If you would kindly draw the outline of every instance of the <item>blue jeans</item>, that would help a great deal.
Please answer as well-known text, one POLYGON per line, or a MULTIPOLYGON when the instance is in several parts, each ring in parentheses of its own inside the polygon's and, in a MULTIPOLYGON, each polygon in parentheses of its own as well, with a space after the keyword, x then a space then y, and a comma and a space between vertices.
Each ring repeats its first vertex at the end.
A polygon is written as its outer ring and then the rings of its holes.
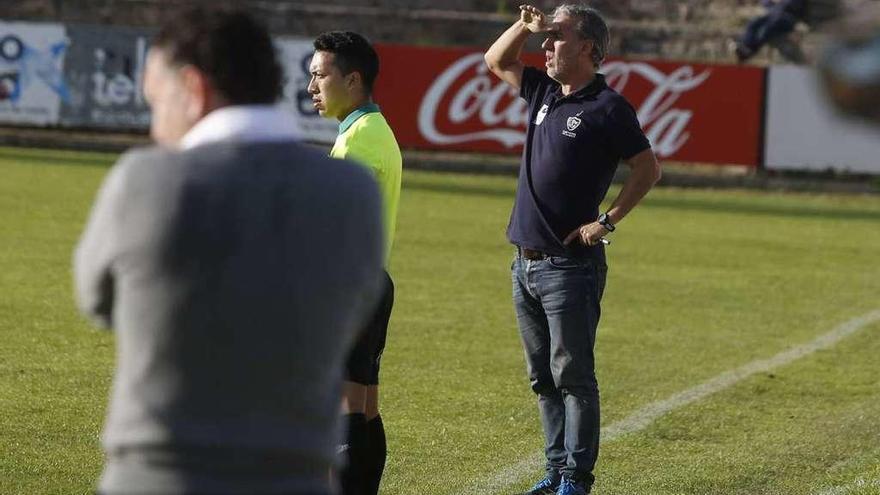
POLYGON ((545 451, 548 475, 555 477, 563 475, 592 483, 594 466, 598 455, 600 424, 599 394, 595 373, 593 348, 600 314, 600 301, 604 290, 607 268, 602 261, 555 256, 539 260, 528 260, 517 254, 512 267, 513 299, 532 389, 537 394, 541 420, 545 436, 545 451))

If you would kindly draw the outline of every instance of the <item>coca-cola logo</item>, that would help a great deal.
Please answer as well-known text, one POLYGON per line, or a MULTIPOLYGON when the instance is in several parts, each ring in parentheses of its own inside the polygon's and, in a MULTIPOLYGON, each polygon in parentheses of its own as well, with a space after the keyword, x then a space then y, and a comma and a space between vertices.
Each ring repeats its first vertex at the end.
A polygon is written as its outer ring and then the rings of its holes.
POLYGON ((673 106, 683 94, 699 86, 709 78, 711 71, 707 69, 697 75, 692 66, 682 66, 667 74, 644 62, 625 62, 619 61, 606 64, 604 68, 607 83, 619 93, 624 94, 627 83, 633 75, 641 77, 653 85, 653 89, 637 108, 638 119, 656 154, 662 157, 670 156, 682 148, 689 138, 688 126, 693 116, 693 111, 673 106))
POLYGON ((480 140, 495 140, 509 149, 524 143, 523 130, 528 119, 526 103, 517 97, 514 89, 489 75, 482 53, 475 53, 464 57, 453 63, 437 77, 423 98, 418 115, 419 130, 428 141, 435 144, 456 144, 480 140), (453 125, 462 123, 476 117, 485 129, 481 131, 457 134, 447 134, 439 130, 437 112, 442 108, 441 104, 454 87, 456 92, 452 96, 443 119, 453 125), (507 100, 507 106, 499 108, 503 100, 507 100))
MULTIPOLYGON (((460 58, 445 69, 432 83, 421 102, 418 114, 418 128, 423 137, 434 145, 451 145, 483 140, 496 141, 508 149, 523 145, 525 139, 524 130, 528 121, 528 109, 524 100, 517 97, 517 91, 490 74, 481 53, 474 53, 460 58)), ((690 137, 688 126, 693 116, 693 110, 675 107, 681 95, 699 86, 709 78, 711 71, 707 69, 699 73, 691 66, 682 66, 667 74, 646 62, 626 62, 618 61, 606 64, 603 71, 610 86, 622 94, 633 76, 642 78, 654 87, 637 108, 638 119, 658 156, 664 157, 672 155, 684 146, 690 137)))

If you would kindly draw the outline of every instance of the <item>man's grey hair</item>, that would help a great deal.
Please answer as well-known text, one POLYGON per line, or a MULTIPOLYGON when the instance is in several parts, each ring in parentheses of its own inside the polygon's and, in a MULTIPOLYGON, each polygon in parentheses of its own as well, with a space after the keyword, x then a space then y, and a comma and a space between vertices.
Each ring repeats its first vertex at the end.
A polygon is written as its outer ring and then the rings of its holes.
POLYGON ((610 40, 609 29, 604 19, 599 11, 584 5, 578 4, 562 4, 555 9, 553 13, 554 18, 561 14, 564 14, 576 20, 576 29, 582 38, 593 41, 594 47, 591 55, 594 65, 598 68, 606 57, 610 40))

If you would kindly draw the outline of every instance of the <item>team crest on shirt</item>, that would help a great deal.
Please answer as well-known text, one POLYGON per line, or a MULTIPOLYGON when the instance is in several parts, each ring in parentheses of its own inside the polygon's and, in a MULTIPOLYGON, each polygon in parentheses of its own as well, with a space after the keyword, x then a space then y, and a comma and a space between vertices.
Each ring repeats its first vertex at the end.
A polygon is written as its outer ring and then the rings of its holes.
POLYGON ((581 125, 582 121, 580 116, 583 112, 583 110, 577 114, 568 118, 566 124, 567 130, 563 130, 562 134, 570 138, 574 138, 578 135, 574 131, 581 125))
POLYGON ((535 121, 535 125, 541 125, 547 114, 550 107, 546 104, 544 104, 540 109, 536 117, 535 121))

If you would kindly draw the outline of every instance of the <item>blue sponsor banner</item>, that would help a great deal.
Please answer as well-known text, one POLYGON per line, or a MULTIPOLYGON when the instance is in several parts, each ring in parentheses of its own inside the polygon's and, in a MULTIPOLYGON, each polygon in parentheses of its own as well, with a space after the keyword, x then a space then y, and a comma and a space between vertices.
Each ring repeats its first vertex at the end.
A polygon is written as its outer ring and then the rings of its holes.
POLYGON ((105 128, 117 130, 147 130, 150 122, 150 111, 143 94, 143 76, 149 44, 152 32, 145 29, 109 26, 67 25, 67 33, 71 43, 67 51, 64 75, 69 87, 70 96, 62 103, 59 123, 64 126, 105 128))
POLYGON ((60 105, 70 99, 70 90, 63 73, 65 57, 70 43, 63 25, 57 24, 10 22, 0 21, 0 123, 17 123, 33 125, 52 125, 58 123, 60 105))

